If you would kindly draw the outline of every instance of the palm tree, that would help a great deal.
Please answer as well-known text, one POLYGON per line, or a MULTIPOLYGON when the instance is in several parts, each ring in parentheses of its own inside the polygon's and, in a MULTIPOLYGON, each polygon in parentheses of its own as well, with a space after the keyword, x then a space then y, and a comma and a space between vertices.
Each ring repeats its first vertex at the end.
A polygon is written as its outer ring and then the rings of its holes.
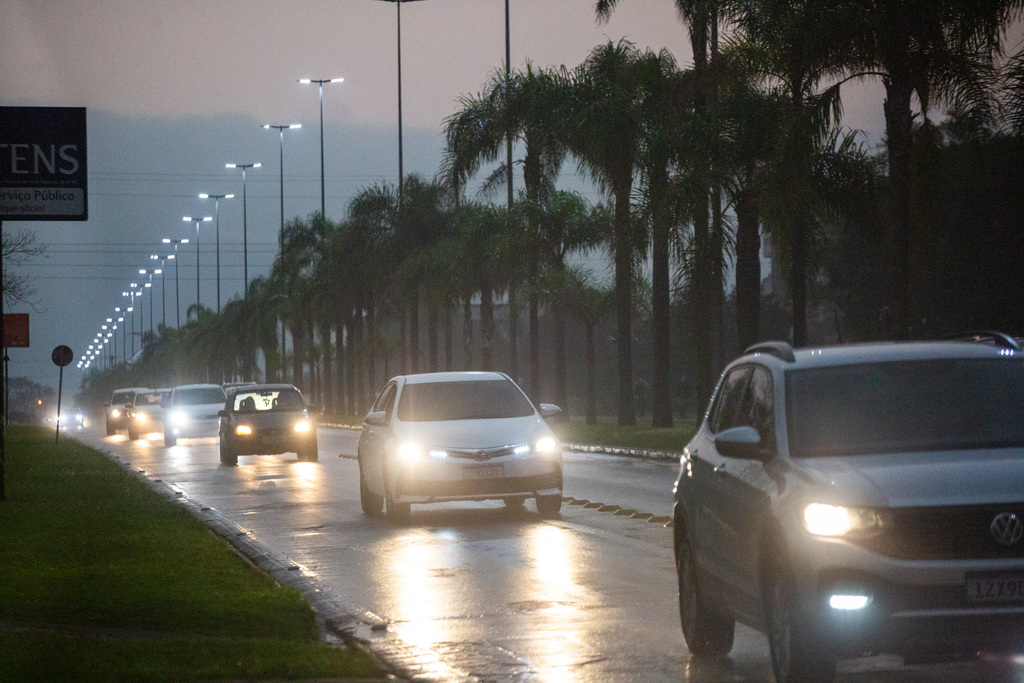
MULTIPOLYGON (((479 169, 481 163, 498 161, 505 153, 508 139, 520 140, 525 150, 522 165, 527 201, 542 204, 551 192, 567 152, 563 128, 568 92, 565 81, 551 71, 537 70, 529 62, 524 71, 513 71, 507 78, 503 71, 495 72, 484 91, 476 97, 465 97, 460 100, 460 110, 445 121, 447 146, 442 174, 457 196, 467 182, 479 169)), ((540 390, 538 311, 539 301, 539 274, 538 255, 531 247, 526 256, 530 327, 530 393, 536 397, 540 390)), ((502 163, 489 178, 488 187, 505 179, 508 173, 502 163)), ((536 235, 537 225, 527 226, 536 235)), ((515 300, 514 285, 509 300, 515 300)), ((535 243, 529 240, 525 243, 530 247, 535 243)), ((517 337, 514 328, 510 336, 517 337)))
MULTIPOLYGON (((585 412, 587 425, 597 424, 596 387, 596 352, 594 340, 596 325, 614 309, 615 299, 614 293, 610 288, 598 286, 590 273, 575 267, 565 269, 564 278, 564 300, 566 307, 578 317, 584 326, 586 340, 584 357, 586 382, 585 412)), ((561 404, 562 409, 567 409, 566 404, 561 404)))
POLYGON ((857 59, 849 71, 880 77, 885 89, 884 107, 890 192, 891 230, 889 240, 891 267, 891 301, 895 309, 893 334, 902 338, 910 333, 912 320, 920 319, 914 292, 921 285, 911 268, 915 246, 912 211, 914 143, 912 98, 916 95, 923 116, 935 100, 949 108, 991 121, 995 111, 994 89, 997 73, 992 61, 1002 53, 1002 31, 1024 4, 1019 0, 860 0, 851 3, 854 13, 849 24, 852 30, 851 42, 857 59))
POLYGON ((618 382, 618 423, 623 426, 635 425, 636 419, 633 397, 632 360, 632 284, 636 258, 635 237, 630 205, 635 173, 641 162, 644 113, 642 82, 638 67, 640 54, 634 45, 624 40, 616 44, 610 42, 595 49, 573 75, 574 112, 567 119, 571 124, 568 138, 571 150, 580 163, 614 200, 614 228, 611 241, 615 275, 618 382))
POLYGON ((820 83, 842 72, 851 60, 849 45, 842 37, 849 34, 850 5, 824 0, 748 0, 735 3, 731 17, 742 33, 735 48, 751 70, 784 92, 789 103, 785 129, 777 142, 773 162, 776 204, 781 216, 776 230, 788 247, 794 344, 801 347, 807 343, 807 287, 814 228, 811 215, 813 203, 821 197, 814 197, 813 160, 829 139, 841 113, 838 82, 820 91, 820 83))

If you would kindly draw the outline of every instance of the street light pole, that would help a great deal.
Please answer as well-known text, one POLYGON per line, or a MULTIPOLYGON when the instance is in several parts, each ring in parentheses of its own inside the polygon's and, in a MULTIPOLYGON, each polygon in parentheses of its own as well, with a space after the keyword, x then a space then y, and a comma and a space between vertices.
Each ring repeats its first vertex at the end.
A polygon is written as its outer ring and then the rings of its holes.
POLYGON ((225 194, 217 195, 205 193, 201 193, 199 197, 204 199, 211 198, 215 198, 215 206, 216 226, 215 230, 216 238, 216 263, 217 285, 217 312, 220 313, 221 307, 220 276, 219 232, 219 199, 234 198, 234 194, 225 194))
POLYGON ((344 81, 344 78, 321 79, 313 79, 305 78, 298 81, 303 84, 317 83, 319 87, 320 127, 321 177, 321 217, 326 221, 325 206, 325 174, 324 151, 324 132, 323 109, 323 87, 324 83, 339 83, 344 81))
POLYGON ((263 129, 274 129, 279 131, 280 137, 280 158, 279 162, 280 168, 280 222, 279 245, 280 252, 283 258, 284 248, 283 242, 284 224, 284 203, 283 199, 284 195, 283 176, 283 131, 301 128, 301 124, 265 124, 263 129))
POLYGON ((139 274, 148 275, 149 281, 145 283, 145 287, 150 289, 150 332, 151 346, 155 338, 154 333, 153 312, 154 308, 153 301, 153 274, 162 274, 162 269, 140 269, 139 274))
POLYGON ((247 263, 247 219, 246 196, 246 170, 249 168, 259 168, 263 165, 258 162, 254 163, 242 164, 230 163, 226 164, 226 168, 239 168, 242 170, 243 190, 243 264, 244 280, 243 299, 247 294, 248 286, 247 263))
POLYGON ((188 238, 182 239, 175 239, 163 238, 161 243, 174 245, 174 255, 167 257, 175 260, 175 286, 176 308, 176 327, 180 330, 180 295, 178 271, 178 261, 177 257, 179 244, 185 244, 189 242, 188 238))
POLYGON ((419 0, 384 0, 382 1, 395 3, 397 12, 397 63, 398 97, 398 136, 399 158, 399 181, 398 185, 399 195, 399 204, 400 210, 403 205, 404 190, 403 143, 402 102, 401 48, 401 7, 402 3, 417 1, 419 0))
POLYGON ((200 266, 199 235, 200 222, 209 222, 213 220, 212 217, 207 216, 203 217, 197 217, 185 216, 182 221, 189 222, 196 222, 196 228, 197 274, 197 297, 196 301, 197 315, 197 321, 201 307, 200 296, 200 266))

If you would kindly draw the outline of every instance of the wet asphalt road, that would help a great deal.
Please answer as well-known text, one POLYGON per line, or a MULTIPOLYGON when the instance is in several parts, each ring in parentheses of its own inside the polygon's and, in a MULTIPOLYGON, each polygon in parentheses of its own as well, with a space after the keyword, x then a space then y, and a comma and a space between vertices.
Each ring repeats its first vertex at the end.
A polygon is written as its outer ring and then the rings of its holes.
MULTIPOLYGON (((499 502, 413 506, 411 523, 401 528, 362 513, 359 502, 355 431, 319 428, 320 460, 316 463, 298 462, 295 455, 240 457, 238 467, 220 466, 216 439, 185 440, 167 449, 158 433, 136 442, 91 428, 71 435, 106 451, 230 519, 272 552, 287 558, 366 625, 357 632, 377 652, 417 678, 430 680, 659 681, 771 681, 766 638, 740 625, 731 656, 710 663, 690 659, 679 629, 671 530, 656 523, 582 505, 564 504, 560 520, 540 520, 530 500, 523 508, 506 508, 499 502)), ((565 496, 669 516, 676 464, 589 454, 565 454, 565 496)), ((840 663, 840 681, 1024 680, 1024 667, 1004 662, 963 663, 905 669, 898 658, 880 657, 840 663)))

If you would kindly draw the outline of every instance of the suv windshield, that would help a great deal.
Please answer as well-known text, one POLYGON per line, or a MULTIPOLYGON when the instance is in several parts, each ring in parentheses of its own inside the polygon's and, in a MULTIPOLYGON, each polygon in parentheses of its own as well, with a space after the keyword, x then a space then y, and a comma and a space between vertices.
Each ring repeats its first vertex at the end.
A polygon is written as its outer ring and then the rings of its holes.
POLYGON ((811 457, 1024 446, 1024 362, 1014 359, 948 359, 864 364, 798 370, 786 373, 787 416, 791 456, 811 457))
POLYGON ((405 421, 434 421, 524 417, 534 414, 533 406, 517 387, 508 379, 490 380, 436 382, 405 385, 400 398, 397 413, 399 419, 405 421))
POLYGON ((196 388, 176 390, 174 397, 174 405, 199 405, 219 403, 223 404, 225 400, 225 396, 223 390, 218 387, 212 387, 208 388, 196 388))

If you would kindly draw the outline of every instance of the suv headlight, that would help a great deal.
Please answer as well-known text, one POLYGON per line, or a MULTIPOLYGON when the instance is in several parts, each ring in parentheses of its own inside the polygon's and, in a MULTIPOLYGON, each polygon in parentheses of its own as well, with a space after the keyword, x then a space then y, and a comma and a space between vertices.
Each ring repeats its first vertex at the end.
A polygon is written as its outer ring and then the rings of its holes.
POLYGON ((884 527, 884 521, 882 516, 878 511, 867 508, 857 508, 817 503, 813 503, 806 506, 803 513, 803 521, 805 529, 810 533, 817 536, 840 537, 850 535, 861 535, 879 531, 884 527))

